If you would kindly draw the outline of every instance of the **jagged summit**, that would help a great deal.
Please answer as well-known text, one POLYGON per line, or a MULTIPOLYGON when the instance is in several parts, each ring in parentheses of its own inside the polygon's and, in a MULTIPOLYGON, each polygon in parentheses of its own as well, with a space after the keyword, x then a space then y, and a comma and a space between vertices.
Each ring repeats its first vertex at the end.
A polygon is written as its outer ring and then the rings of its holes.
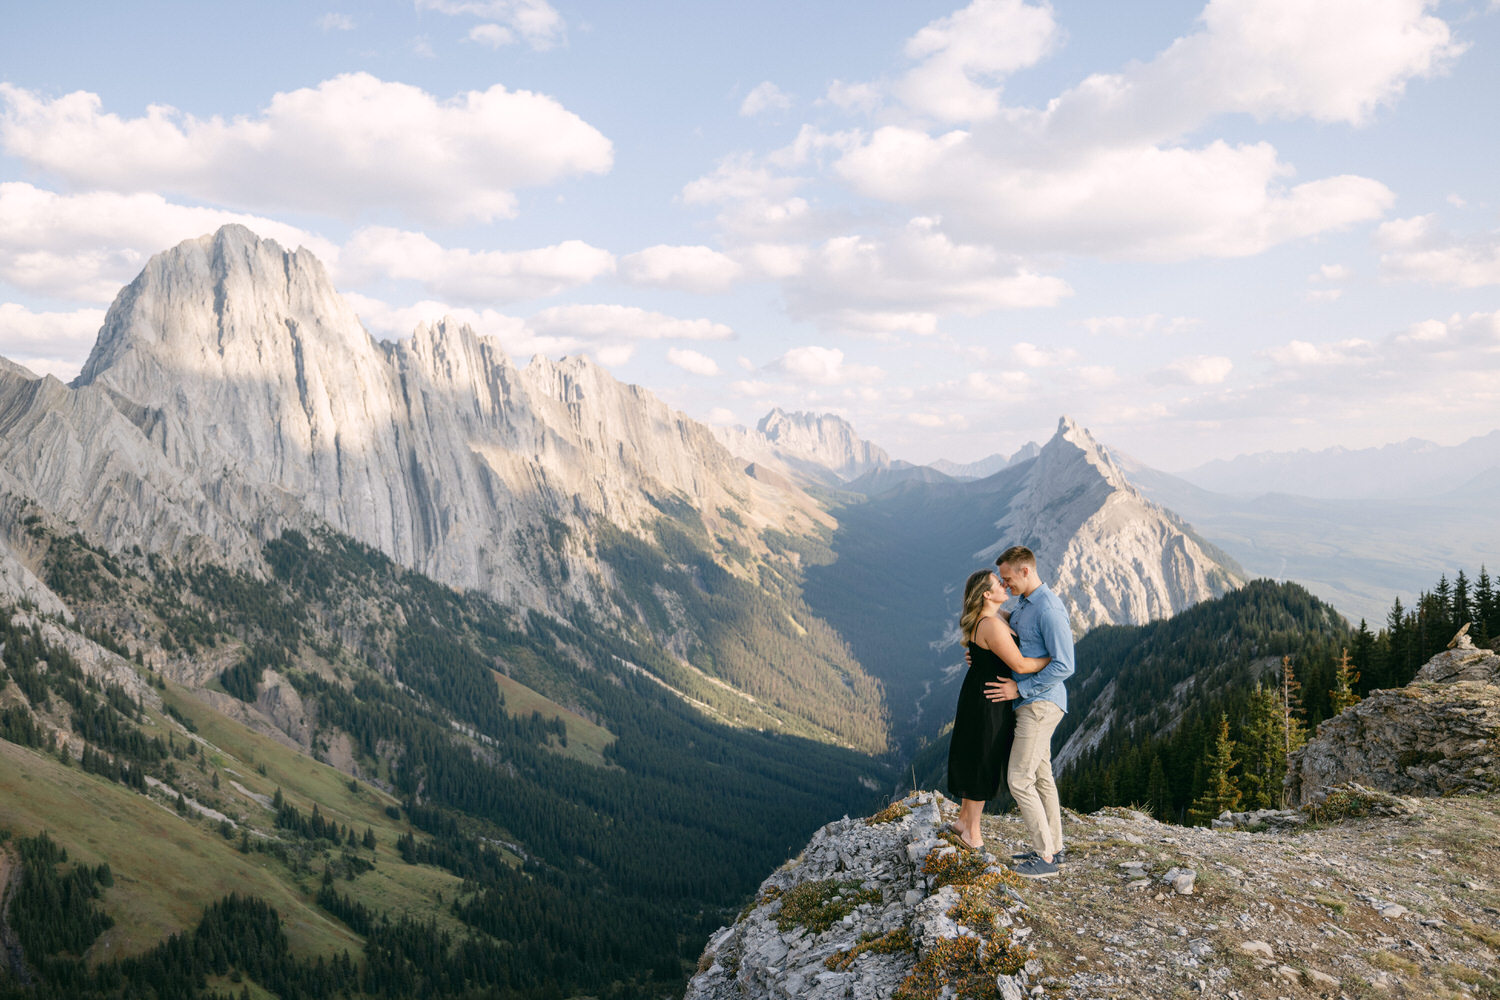
POLYGON ((1204 599, 1220 595, 1243 581, 1239 567, 1196 537, 1184 522, 1148 500, 1135 488, 1110 454, 1085 428, 1064 415, 1054 435, 1017 474, 1025 478, 996 526, 996 541, 977 555, 989 560, 1011 544, 1025 544, 1036 552, 1043 576, 1072 608, 1074 628, 1081 632, 1098 624, 1139 624, 1173 614, 1204 599))
POLYGON ((776 407, 757 423, 756 431, 785 456, 822 466, 846 481, 858 478, 874 469, 888 467, 892 462, 884 450, 858 437, 851 425, 841 417, 831 413, 817 414, 798 411, 790 414, 776 407))

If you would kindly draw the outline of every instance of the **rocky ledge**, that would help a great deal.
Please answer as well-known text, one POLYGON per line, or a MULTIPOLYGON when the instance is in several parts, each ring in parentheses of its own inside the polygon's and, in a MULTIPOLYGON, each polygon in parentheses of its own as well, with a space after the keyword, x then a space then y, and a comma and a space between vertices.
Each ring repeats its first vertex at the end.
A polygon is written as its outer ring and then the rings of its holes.
POLYGON ((1322 723, 1313 739, 1291 757, 1285 786, 1288 802, 1294 805, 1315 804, 1328 788, 1354 781, 1393 794, 1425 797, 1500 791, 1500 655, 1474 646, 1462 633, 1451 648, 1428 661, 1406 687, 1374 692, 1339 715, 1322 723))
POLYGON ((1041 989, 1033 980, 1041 968, 1028 947, 1027 903, 1017 890, 1023 882, 988 853, 966 850, 944 826, 945 815, 957 808, 936 792, 914 793, 868 819, 843 819, 819 829, 803 852, 767 879, 737 922, 712 936, 684 1000, 729 1000, 733 998, 912 998, 959 994, 996 996, 1016 1000, 1041 989))
MULTIPOLYGON (((1492 795, 1413 800, 1351 785, 1332 790, 1299 829, 1254 831, 1169 826, 1128 808, 1064 816, 1069 858, 1058 878, 1025 883, 998 874, 993 856, 982 856, 981 881, 947 884, 926 870, 979 857, 954 850, 942 839, 941 821, 956 815, 956 806, 932 792, 913 797, 868 821, 843 819, 820 830, 802 854, 767 880, 738 922, 712 936, 686 1000, 760 1000, 764 998, 1085 998, 1185 997, 1250 998, 1494 997, 1500 994, 1500 800, 1492 795), (905 808, 913 811, 884 823, 877 820, 905 808)), ((1023 846, 1024 830, 1013 814, 983 819, 987 847, 1002 858, 1023 846)))

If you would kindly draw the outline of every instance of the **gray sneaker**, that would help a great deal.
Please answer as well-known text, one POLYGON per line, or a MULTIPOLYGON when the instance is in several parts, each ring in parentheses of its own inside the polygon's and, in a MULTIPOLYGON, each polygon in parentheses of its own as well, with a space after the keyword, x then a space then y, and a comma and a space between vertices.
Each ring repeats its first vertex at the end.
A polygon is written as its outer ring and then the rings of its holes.
POLYGON ((1059 871, 1059 866, 1054 862, 1047 862, 1038 856, 1016 865, 1013 870, 1018 876, 1037 879, 1055 877, 1059 871))
MULTIPOLYGON (((1039 853, 1033 850, 1021 853, 1013 854, 1010 859, 1017 862, 1024 862, 1033 859, 1040 859, 1039 853)), ((1060 866, 1066 862, 1067 858, 1067 852, 1065 848, 1057 852, 1054 856, 1053 863, 1060 866)))

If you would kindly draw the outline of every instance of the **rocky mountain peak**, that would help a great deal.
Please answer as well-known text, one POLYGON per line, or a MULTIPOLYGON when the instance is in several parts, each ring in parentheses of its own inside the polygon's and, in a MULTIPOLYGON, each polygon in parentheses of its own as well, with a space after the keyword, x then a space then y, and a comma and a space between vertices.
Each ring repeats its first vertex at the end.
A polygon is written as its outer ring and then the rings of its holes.
POLYGON ((1089 480, 1095 475, 1108 489, 1135 492, 1135 488, 1104 446, 1100 445, 1088 430, 1064 414, 1060 419, 1055 435, 1036 453, 1038 475, 1047 478, 1067 478, 1089 480))
POLYGON ((1042 576, 1071 608, 1075 631, 1080 633, 1098 624, 1139 624, 1169 616, 1201 600, 1223 594, 1240 582, 1240 570, 1206 547, 1182 521, 1143 497, 1104 447, 1083 427, 1064 415, 1053 437, 1039 450, 1005 515, 997 522, 997 541, 976 555, 989 560, 1011 544, 1028 545, 1037 555, 1042 576))
POLYGON ((756 430, 761 437, 786 458, 815 464, 831 471, 845 481, 852 480, 874 469, 888 467, 892 462, 884 450, 860 438, 849 423, 841 417, 830 413, 817 414, 800 411, 789 413, 775 407, 757 423, 756 430))

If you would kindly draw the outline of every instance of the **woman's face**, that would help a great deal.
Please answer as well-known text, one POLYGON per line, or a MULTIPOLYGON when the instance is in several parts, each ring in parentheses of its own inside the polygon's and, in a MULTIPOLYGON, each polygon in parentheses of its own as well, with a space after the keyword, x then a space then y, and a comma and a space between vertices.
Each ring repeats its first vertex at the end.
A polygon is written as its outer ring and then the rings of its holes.
POLYGON ((997 603, 1002 603, 1009 597, 1008 592, 1003 582, 992 572, 989 577, 990 583, 987 593, 987 597, 997 603))

